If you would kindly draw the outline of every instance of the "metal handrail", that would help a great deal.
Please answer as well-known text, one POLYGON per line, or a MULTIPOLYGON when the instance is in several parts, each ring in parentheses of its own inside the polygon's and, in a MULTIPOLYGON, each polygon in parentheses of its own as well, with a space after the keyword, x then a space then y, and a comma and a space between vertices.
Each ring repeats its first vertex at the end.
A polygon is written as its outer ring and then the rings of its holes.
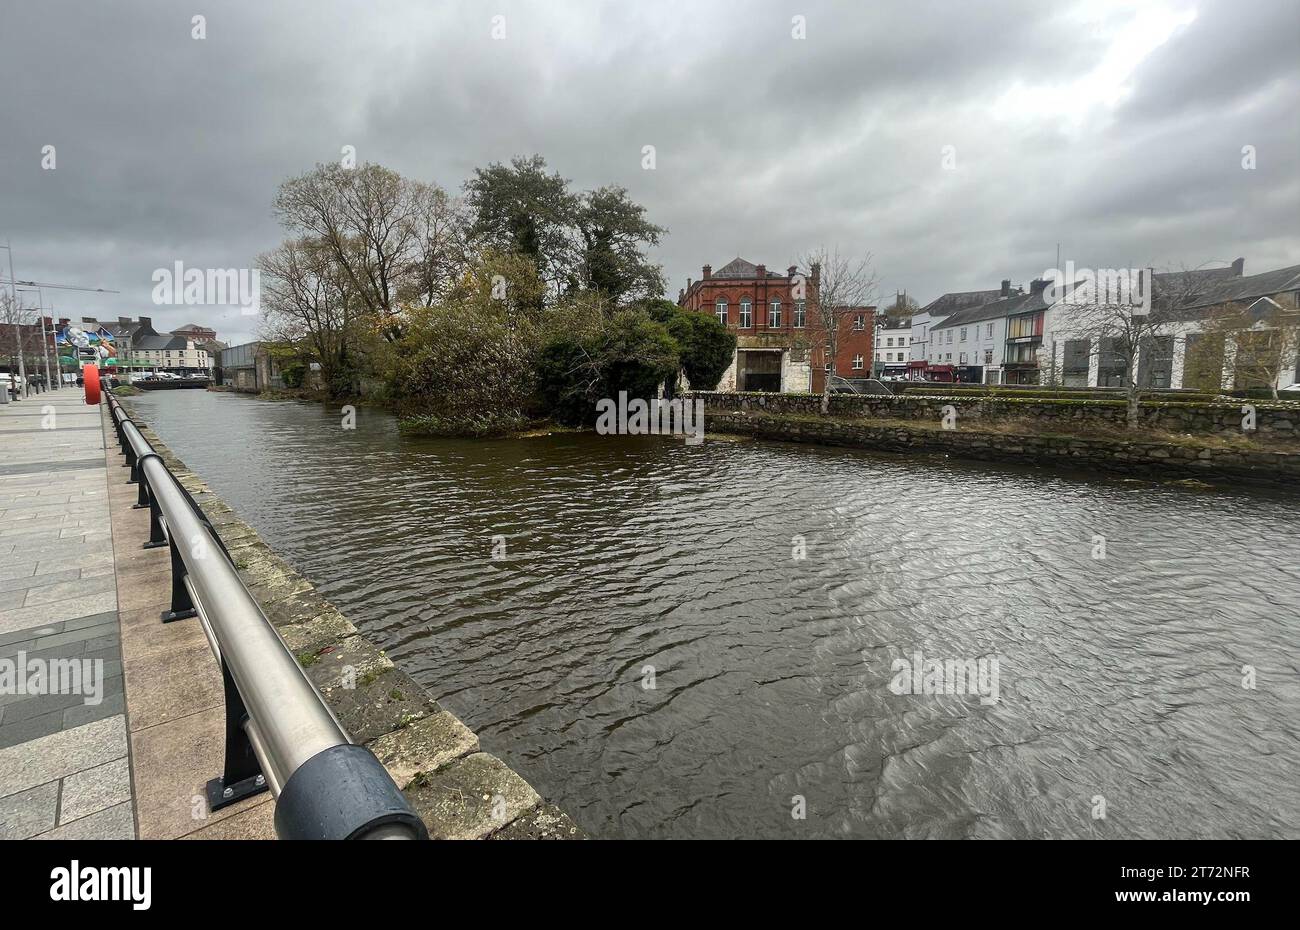
POLYGON ((168 545, 172 553, 172 608, 161 616, 164 623, 198 616, 209 643, 222 668, 226 699, 226 765, 222 776, 208 783, 208 804, 214 810, 269 788, 277 799, 275 826, 281 838, 427 839, 427 830, 380 762, 368 749, 354 745, 245 585, 213 526, 115 399, 105 392, 114 426, 133 480, 141 485, 137 507, 148 506, 151 514, 150 547, 168 545))

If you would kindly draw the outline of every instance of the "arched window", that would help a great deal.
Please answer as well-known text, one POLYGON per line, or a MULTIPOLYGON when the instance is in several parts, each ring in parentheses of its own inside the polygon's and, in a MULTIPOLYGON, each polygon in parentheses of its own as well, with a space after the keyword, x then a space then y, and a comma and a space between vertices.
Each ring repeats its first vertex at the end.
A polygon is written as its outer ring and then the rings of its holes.
POLYGON ((781 328, 781 301, 777 298, 773 298, 769 304, 768 328, 781 328))
POLYGON ((728 322, 728 304, 725 298, 719 298, 715 304, 715 310, 718 321, 725 327, 728 322))
POLYGON ((742 328, 751 328, 753 325, 752 310, 752 300, 748 297, 742 297, 740 301, 740 315, 739 326, 742 328))

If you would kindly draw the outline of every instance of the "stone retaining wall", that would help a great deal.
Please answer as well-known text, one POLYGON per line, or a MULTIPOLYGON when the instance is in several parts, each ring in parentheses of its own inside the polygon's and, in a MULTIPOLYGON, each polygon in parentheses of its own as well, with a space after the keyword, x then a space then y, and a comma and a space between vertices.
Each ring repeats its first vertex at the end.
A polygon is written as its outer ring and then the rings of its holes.
MULTIPOLYGON (((1126 406, 1124 400, 1082 400, 923 395, 876 396, 839 394, 830 397, 830 414, 844 417, 910 420, 939 424, 947 405, 956 409, 959 422, 993 422, 1014 419, 1032 419, 1050 429, 1053 423, 1122 428, 1126 425, 1126 406)), ((1142 404, 1139 423, 1149 428, 1170 432, 1230 436, 1242 436, 1243 405, 1250 404, 1255 408, 1257 430, 1262 437, 1300 438, 1300 401, 1243 401, 1238 403, 1198 404, 1158 401, 1142 404)), ((686 397, 703 399, 708 411, 745 411, 778 414, 819 414, 821 398, 816 395, 722 392, 689 392, 686 397)))
POLYGON ((435 839, 563 839, 586 838, 581 829, 498 758, 480 750, 477 736, 359 633, 356 627, 262 541, 258 534, 167 449, 161 438, 132 415, 134 422, 205 513, 229 551, 241 578, 354 742, 368 746, 383 763, 435 839))
POLYGON ((1300 479, 1300 454, 1232 450, 1152 442, 1136 442, 1057 436, 1008 435, 972 429, 941 430, 917 427, 882 426, 831 418, 808 418, 744 412, 712 412, 705 421, 708 432, 735 433, 773 439, 906 452, 941 452, 975 459, 1095 469, 1121 473, 1154 473, 1161 477, 1179 478, 1192 477, 1294 483, 1300 479))

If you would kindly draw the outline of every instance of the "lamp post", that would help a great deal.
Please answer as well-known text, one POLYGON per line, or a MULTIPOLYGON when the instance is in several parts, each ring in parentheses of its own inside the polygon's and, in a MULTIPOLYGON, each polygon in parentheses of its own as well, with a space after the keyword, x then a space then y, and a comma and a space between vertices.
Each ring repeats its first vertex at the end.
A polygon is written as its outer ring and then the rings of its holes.
POLYGON ((51 378, 50 359, 49 355, 50 347, 45 325, 45 311, 43 297, 43 292, 40 287, 16 286, 16 290, 21 290, 38 293, 39 309, 38 313, 41 329, 42 359, 44 371, 46 390, 58 389, 61 385, 55 385, 51 378))
MULTIPOLYGON (((20 284, 14 274, 11 245, 7 239, 5 245, 0 247, 8 252, 9 278, 7 282, 11 287, 14 309, 14 326, 19 358, 19 374, 27 395, 30 396, 30 388, 27 384, 23 354, 17 292, 20 284)), ((42 307, 41 318, 43 352, 48 353, 49 347, 45 332, 43 309, 43 287, 50 287, 55 289, 84 291, 105 294, 119 294, 117 290, 85 287, 47 282, 23 281, 26 290, 36 289, 40 298, 42 307)), ((49 361, 46 353, 46 374, 47 386, 49 381, 49 361)), ((62 372, 58 365, 60 388, 62 385, 62 372)))
POLYGON ((27 382, 24 359, 16 278, 14 274, 11 247, 7 239, 6 245, 2 247, 8 252, 9 276, 13 301, 13 321, 16 344, 19 362, 19 379, 23 397, 30 397, 30 387, 27 382))

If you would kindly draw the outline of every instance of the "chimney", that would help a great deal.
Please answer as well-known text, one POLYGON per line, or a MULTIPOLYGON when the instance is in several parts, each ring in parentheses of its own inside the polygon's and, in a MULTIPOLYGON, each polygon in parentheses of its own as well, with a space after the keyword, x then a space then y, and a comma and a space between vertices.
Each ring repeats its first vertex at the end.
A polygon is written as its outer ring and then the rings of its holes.
POLYGON ((689 291, 692 286, 692 279, 688 276, 687 283, 687 290, 689 291))
POLYGON ((817 262, 811 263, 810 274, 810 279, 814 286, 818 285, 820 281, 820 273, 821 265, 817 262))
POLYGON ((685 298, 685 289, 679 289, 679 294, 678 301, 679 305, 683 303, 685 298))
POLYGON ((126 327, 130 325, 131 321, 129 317, 118 316, 118 322, 121 327, 126 327))
POLYGON ((797 266, 793 265, 788 267, 787 273, 787 277, 792 278, 797 274, 797 266))
POLYGON ((1031 295, 1037 295, 1044 291, 1050 282, 1048 279, 1034 279, 1031 283, 1031 295))
POLYGON ((1001 297, 1005 298, 1010 296, 1011 286, 1011 282, 1008 278, 1001 281, 1001 297))
POLYGON ((709 280, 711 277, 711 265, 705 264, 702 269, 702 280, 709 280))
POLYGON ((766 278, 766 265, 760 264, 755 267, 757 268, 756 273, 757 278, 761 280, 766 278))
POLYGON ((1245 260, 1244 257, 1239 257, 1232 262, 1232 268, 1234 276, 1242 276, 1244 273, 1244 264, 1245 260))

